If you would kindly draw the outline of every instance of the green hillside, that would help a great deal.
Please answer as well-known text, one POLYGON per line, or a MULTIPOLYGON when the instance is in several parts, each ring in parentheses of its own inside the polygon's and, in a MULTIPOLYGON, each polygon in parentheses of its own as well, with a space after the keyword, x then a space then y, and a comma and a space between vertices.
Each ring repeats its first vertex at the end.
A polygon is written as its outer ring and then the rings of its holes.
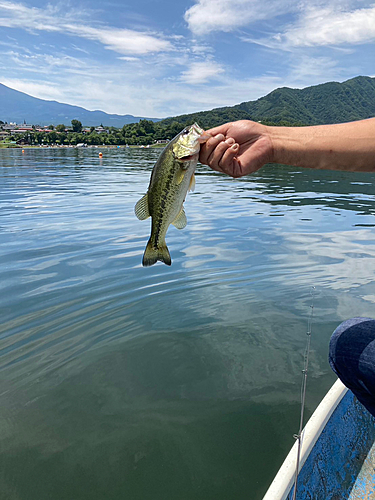
MULTIPOLYGON (((94 129, 85 134, 71 131, 58 133, 54 130, 46 134, 41 132, 28 132, 8 139, 15 140, 25 140, 31 144, 69 144, 86 143, 90 145, 106 144, 111 145, 149 145, 155 142, 173 138, 177 134, 187 125, 197 122, 201 126, 206 129, 231 121, 242 119, 250 119, 273 125, 288 125, 292 126, 337 123, 368 118, 375 116, 375 78, 360 76, 342 83, 331 82, 302 89, 280 88, 255 101, 244 102, 235 106, 219 108, 209 111, 177 116, 158 121, 143 119, 137 120, 133 117, 133 123, 127 123, 120 128, 110 126, 107 134, 97 134, 94 129)), ((48 101, 40 101, 48 106, 48 101)), ((117 117, 123 121, 125 117, 117 117)), ((86 112, 94 114, 100 112, 86 112)))
POLYGON ((219 108, 210 111, 178 116, 162 120, 159 125, 170 125, 173 121, 183 125, 197 121, 201 126, 208 128, 229 121, 241 119, 249 119, 276 124, 309 125, 335 123, 368 118, 375 116, 375 78, 360 76, 342 83, 331 82, 302 89, 280 88, 255 101, 244 102, 236 106, 219 108))

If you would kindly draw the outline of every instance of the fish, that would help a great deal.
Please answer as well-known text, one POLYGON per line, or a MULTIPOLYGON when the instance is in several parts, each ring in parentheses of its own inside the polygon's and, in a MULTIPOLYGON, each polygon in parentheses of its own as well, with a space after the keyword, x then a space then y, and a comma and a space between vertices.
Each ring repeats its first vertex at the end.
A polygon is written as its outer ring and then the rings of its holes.
POLYGON ((165 239, 168 228, 172 224, 178 229, 182 229, 187 225, 187 220, 183 205, 188 191, 194 190, 195 184, 194 174, 198 160, 201 144, 211 137, 195 122, 194 124, 185 128, 169 142, 162 152, 153 168, 147 193, 135 204, 135 214, 140 221, 151 217, 151 234, 144 252, 142 263, 145 267, 152 266, 158 261, 170 266, 172 261, 165 239))

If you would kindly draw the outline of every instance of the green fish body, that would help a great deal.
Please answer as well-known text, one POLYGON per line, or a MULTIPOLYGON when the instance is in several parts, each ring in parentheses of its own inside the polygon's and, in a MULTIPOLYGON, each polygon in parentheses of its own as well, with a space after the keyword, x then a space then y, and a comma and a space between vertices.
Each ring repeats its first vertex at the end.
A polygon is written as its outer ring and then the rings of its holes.
POLYGON ((135 207, 135 213, 139 220, 144 220, 151 216, 152 220, 151 229, 151 235, 144 252, 142 266, 150 266, 159 261, 171 266, 171 258, 165 239, 169 225, 173 224, 177 229, 183 229, 187 223, 183 205, 188 190, 193 190, 195 185, 194 174, 199 155, 200 145, 205 139, 201 140, 205 131, 196 124, 186 128, 169 142, 161 154, 153 169, 147 193, 138 201, 135 207))

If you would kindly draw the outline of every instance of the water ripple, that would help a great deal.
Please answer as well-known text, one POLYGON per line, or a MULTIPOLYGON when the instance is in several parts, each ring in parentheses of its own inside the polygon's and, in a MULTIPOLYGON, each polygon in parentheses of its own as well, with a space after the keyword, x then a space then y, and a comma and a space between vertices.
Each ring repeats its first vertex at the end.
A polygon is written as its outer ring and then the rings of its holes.
POLYGON ((311 285, 316 287, 315 320, 308 407, 311 412, 333 380, 327 361, 327 345, 330 333, 340 320, 353 315, 372 316, 374 303, 375 239, 372 220, 375 212, 374 175, 308 171, 282 166, 265 167, 250 177, 234 180, 198 165, 195 191, 186 199, 187 226, 182 232, 171 227, 166 237, 173 261, 171 268, 160 264, 144 269, 140 262, 150 231, 150 221, 137 221, 133 206, 146 190, 158 150, 103 149, 103 159, 98 159, 98 149, 70 149, 0 150, 0 290, 1 296, 0 359, 2 406, 2 459, 6 480, 0 492, 15 490, 14 497, 27 500, 44 498, 83 499, 98 477, 106 477, 107 498, 138 498, 143 487, 143 498, 180 498, 182 480, 186 498, 206 499, 209 490, 216 499, 240 498, 235 486, 243 480, 258 500, 272 477, 258 458, 268 447, 257 437, 273 431, 265 459, 275 470, 288 450, 298 417, 299 386, 307 322, 311 301, 311 285), (168 495, 163 487, 146 487, 153 470, 160 483, 171 485, 168 495), (77 459, 81 473, 76 479, 77 459), (237 451, 228 459, 229 448, 237 451), (221 477, 228 477, 225 489, 221 477), (127 476, 126 486, 119 478, 127 476))

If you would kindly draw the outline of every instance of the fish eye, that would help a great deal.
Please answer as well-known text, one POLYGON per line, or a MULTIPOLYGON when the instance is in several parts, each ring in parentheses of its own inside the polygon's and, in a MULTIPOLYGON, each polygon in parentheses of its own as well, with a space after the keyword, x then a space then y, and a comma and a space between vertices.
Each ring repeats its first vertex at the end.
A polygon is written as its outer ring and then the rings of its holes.
POLYGON ((184 128, 183 135, 187 135, 189 132, 189 128, 186 128, 185 130, 184 128))

